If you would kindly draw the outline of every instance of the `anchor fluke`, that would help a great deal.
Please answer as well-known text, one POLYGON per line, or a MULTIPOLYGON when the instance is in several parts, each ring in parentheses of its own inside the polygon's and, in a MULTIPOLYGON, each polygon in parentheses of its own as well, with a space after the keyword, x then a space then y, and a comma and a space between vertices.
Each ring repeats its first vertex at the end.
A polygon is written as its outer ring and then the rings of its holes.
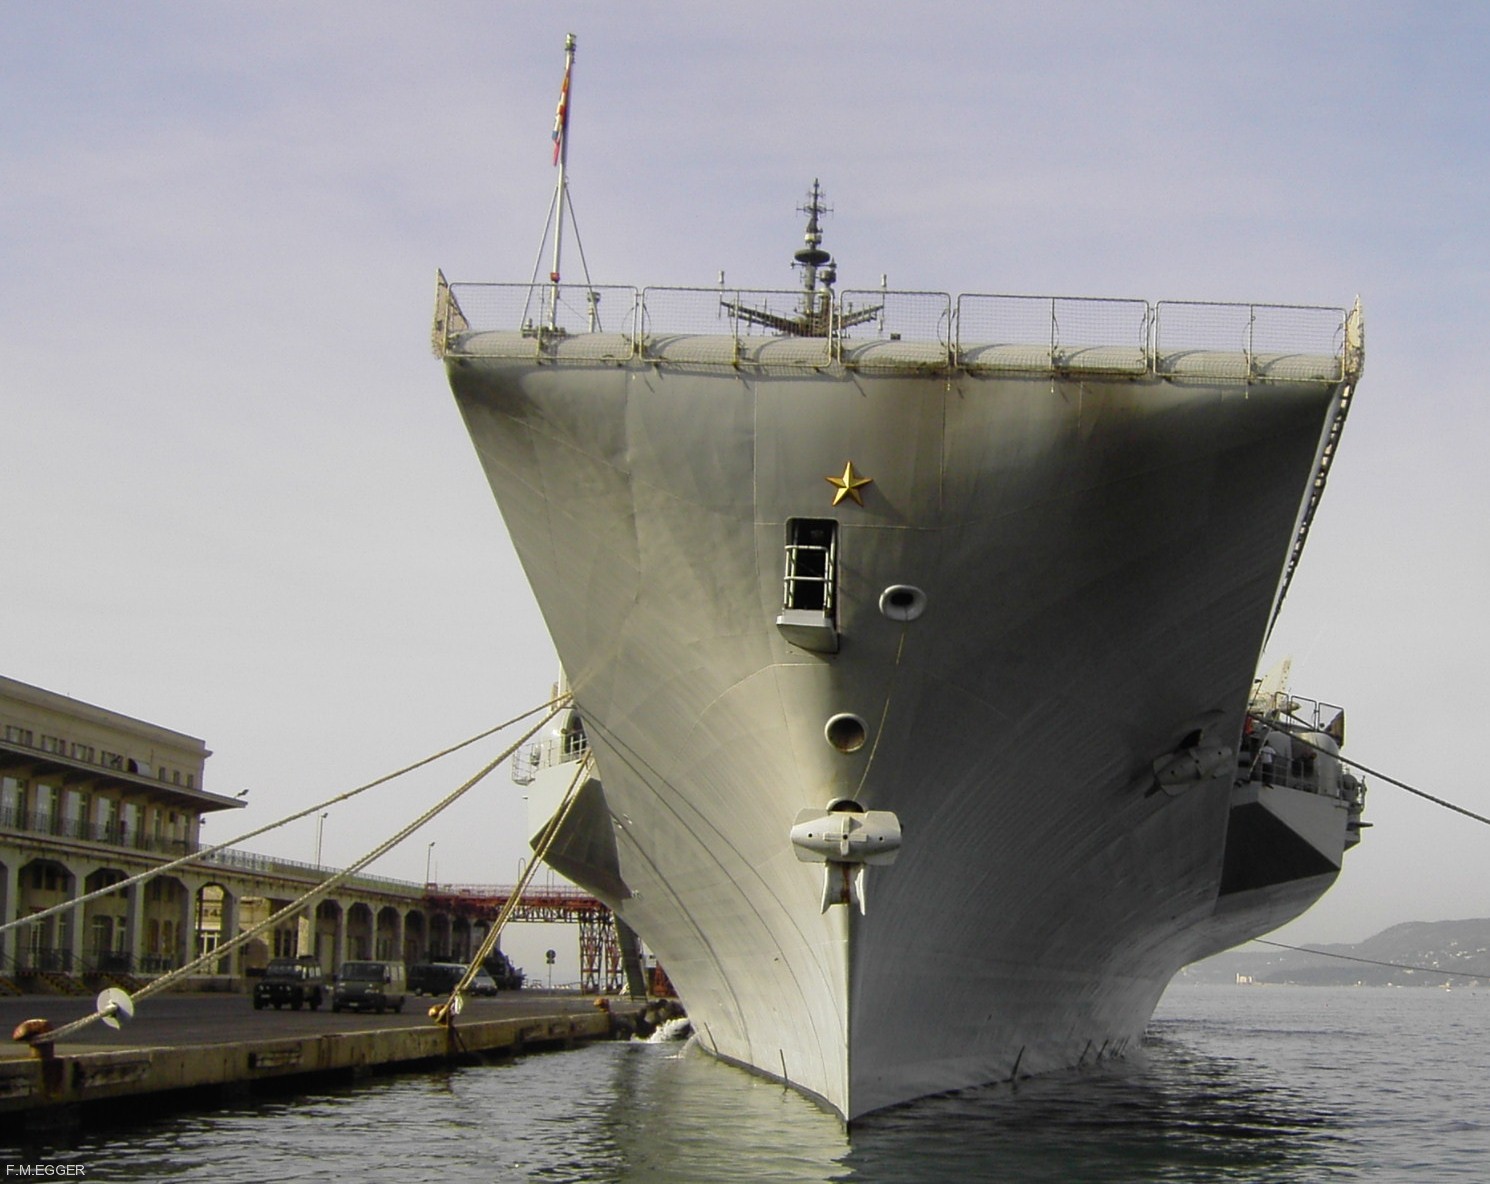
POLYGON ((804 862, 821 862, 825 864, 821 912, 836 904, 856 905, 861 913, 866 913, 865 874, 867 865, 894 863, 901 841, 901 826, 893 811, 865 811, 854 801, 838 800, 821 810, 803 809, 796 817, 790 835, 797 860, 804 862))

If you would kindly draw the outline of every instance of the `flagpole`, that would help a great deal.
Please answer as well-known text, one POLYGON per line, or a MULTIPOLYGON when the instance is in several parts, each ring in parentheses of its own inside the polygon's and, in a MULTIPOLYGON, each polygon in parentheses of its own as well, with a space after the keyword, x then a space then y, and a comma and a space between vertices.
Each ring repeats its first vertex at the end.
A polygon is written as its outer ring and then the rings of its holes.
POLYGON ((567 195, 566 178, 568 138, 567 133, 572 69, 577 38, 571 33, 566 36, 566 61, 564 77, 555 124, 555 163, 558 169, 555 194, 556 217, 550 283, 550 291, 547 329, 558 330, 557 312, 561 274, 561 258, 564 218, 567 195))

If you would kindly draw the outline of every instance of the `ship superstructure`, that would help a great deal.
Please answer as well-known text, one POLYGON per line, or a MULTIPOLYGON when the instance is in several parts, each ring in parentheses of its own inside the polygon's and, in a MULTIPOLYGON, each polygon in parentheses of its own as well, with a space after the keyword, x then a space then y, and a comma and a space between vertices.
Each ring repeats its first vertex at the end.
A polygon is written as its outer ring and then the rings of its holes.
POLYGON ((1312 516, 1363 364, 1359 310, 838 289, 821 237, 822 194, 813 184, 799 291, 548 286, 535 307, 532 285, 440 285, 435 337, 458 405, 558 651, 576 707, 552 764, 589 754, 595 762, 549 862, 606 901, 655 953, 684 1000, 704 1049, 799 1087, 848 1119, 923 1095, 1088 1062, 1129 1046, 1178 967, 1291 920, 1331 884, 1359 827, 1360 789, 1339 767, 1335 721, 1253 675, 1312 516))

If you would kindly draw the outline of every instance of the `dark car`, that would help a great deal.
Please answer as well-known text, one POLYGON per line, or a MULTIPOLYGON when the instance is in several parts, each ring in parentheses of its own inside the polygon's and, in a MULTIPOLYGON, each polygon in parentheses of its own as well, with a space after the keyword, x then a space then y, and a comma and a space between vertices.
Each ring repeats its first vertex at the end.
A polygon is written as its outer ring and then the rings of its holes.
POLYGON ((434 962, 436 963, 419 963, 408 967, 407 982, 409 991, 416 995, 448 995, 463 975, 466 968, 463 964, 434 962))
POLYGON ((296 958, 279 958, 271 960, 263 975, 254 986, 253 1005, 255 1009, 262 1009, 268 1004, 278 1009, 287 1004, 297 1011, 307 1004, 314 1011, 324 1002, 325 980, 319 964, 311 957, 296 958))

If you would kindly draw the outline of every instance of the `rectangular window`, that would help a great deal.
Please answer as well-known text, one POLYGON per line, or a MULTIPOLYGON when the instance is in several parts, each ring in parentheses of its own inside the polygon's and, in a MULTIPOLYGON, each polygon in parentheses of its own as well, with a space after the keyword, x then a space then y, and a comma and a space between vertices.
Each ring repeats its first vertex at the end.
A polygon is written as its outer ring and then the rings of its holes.
POLYGON ((66 837, 83 838, 83 796, 81 792, 70 788, 63 788, 61 796, 61 828, 58 832, 66 837))
POLYGON ((114 798, 100 797, 95 799, 94 810, 95 837, 101 841, 112 843, 119 843, 119 802, 114 798))
POLYGON ((0 826, 17 829, 22 829, 25 809, 25 781, 7 775, 0 778, 0 826))
POLYGON ((830 619, 835 616, 836 548, 837 521, 832 520, 799 518, 788 520, 783 597, 783 609, 817 612, 830 619))
POLYGON ((126 802, 122 804, 119 819, 119 841, 121 845, 132 845, 137 837, 140 827, 140 808, 136 803, 126 802))
POLYGON ((33 827, 37 832, 48 834, 54 833, 57 821, 57 789, 52 786, 38 783, 34 789, 34 804, 33 827))
POLYGON ((92 763, 95 759, 95 751, 93 746, 76 743, 71 744, 71 754, 74 759, 88 763, 92 763))
POLYGON ((6 725, 4 731, 5 742, 23 745, 29 747, 33 745, 33 734, 30 730, 14 725, 6 725))

